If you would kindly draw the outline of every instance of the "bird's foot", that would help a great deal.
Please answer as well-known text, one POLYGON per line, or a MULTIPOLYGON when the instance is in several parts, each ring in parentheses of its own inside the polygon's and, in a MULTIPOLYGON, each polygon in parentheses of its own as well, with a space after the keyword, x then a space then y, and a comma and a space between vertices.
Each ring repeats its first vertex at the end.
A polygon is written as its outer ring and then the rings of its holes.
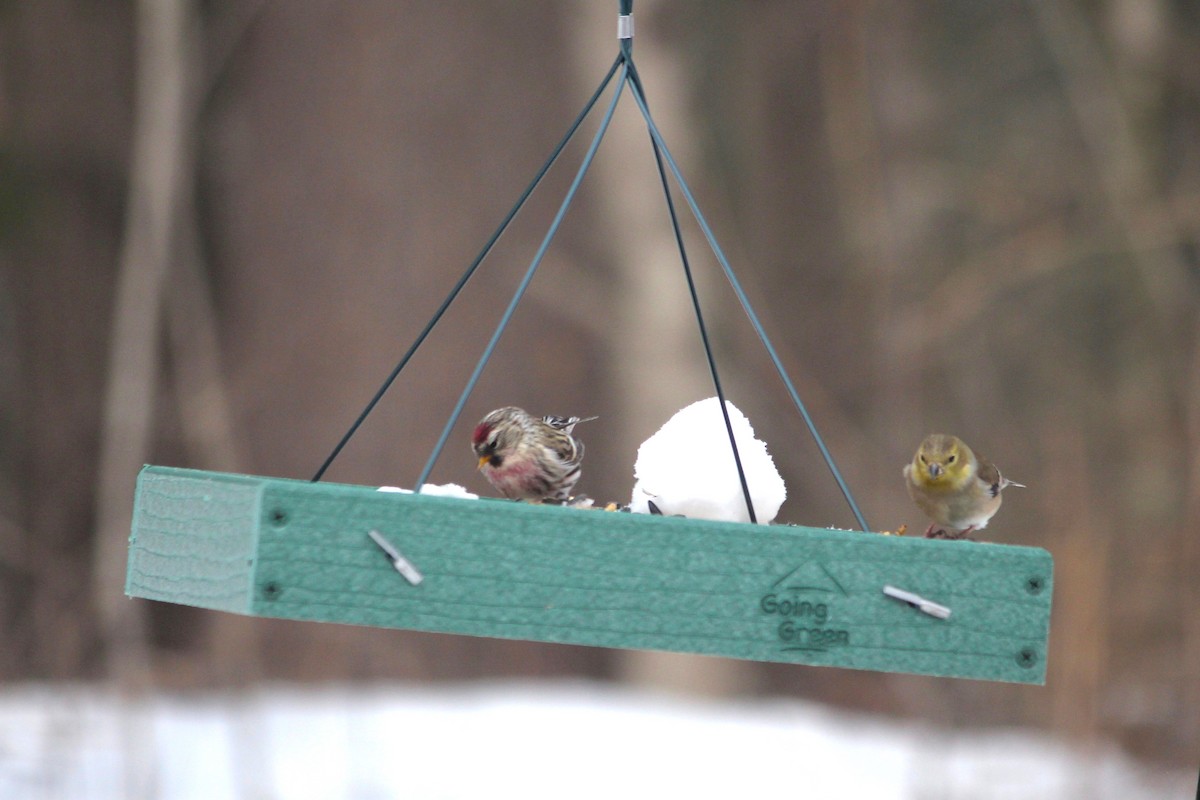
POLYGON ((959 540, 972 541, 976 541, 968 535, 975 530, 975 526, 972 525, 958 533, 954 538, 959 540))
POLYGON ((970 526, 960 531, 954 531, 944 528, 937 528, 935 531, 936 525, 931 524, 925 534, 925 538, 934 539, 955 540, 976 541, 968 535, 975 530, 975 526, 970 526))

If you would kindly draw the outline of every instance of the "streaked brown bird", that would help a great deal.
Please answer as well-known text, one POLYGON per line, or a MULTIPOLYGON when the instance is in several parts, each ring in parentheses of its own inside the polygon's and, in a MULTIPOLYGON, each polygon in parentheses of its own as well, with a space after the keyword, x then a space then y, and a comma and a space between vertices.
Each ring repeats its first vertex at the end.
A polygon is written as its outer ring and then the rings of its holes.
POLYGON ((571 435, 576 424, 597 418, 546 416, 538 418, 519 408, 510 406, 494 410, 482 419, 473 431, 472 448, 478 460, 478 467, 490 484, 508 498, 538 503, 562 504, 568 501, 581 473, 580 463, 584 452, 583 444, 571 435))

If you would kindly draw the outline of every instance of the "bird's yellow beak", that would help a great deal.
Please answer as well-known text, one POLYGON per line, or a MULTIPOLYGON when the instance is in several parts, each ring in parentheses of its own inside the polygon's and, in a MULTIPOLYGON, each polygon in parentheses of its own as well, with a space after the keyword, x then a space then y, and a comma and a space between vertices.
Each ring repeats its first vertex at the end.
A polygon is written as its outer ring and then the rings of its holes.
POLYGON ((478 469, 482 469, 489 460, 489 456, 480 456, 478 463, 478 469))

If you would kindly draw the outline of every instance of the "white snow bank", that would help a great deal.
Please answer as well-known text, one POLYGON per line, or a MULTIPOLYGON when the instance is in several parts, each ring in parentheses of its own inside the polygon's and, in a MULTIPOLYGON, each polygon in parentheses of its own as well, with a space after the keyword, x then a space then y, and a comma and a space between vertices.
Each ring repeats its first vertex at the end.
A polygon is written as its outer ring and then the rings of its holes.
POLYGON ((485 797, 494 800, 611 800, 615 798, 819 798, 823 800, 977 800, 981 798, 1087 798, 1091 800, 1140 800, 1192 796, 1194 771, 1154 772, 1112 748, 1076 749, 1057 739, 1025 731, 949 730, 921 723, 889 721, 780 698, 720 702, 671 698, 594 683, 529 682, 500 684, 300 688, 264 687, 249 691, 153 695, 138 703, 106 689, 55 685, 9 686, 0 691, 0 797, 9 800, 118 800, 147 796, 162 800, 242 800, 250 797, 295 800, 453 800, 485 797))
MULTIPOLYGON (((695 403, 678 412, 639 448, 634 471, 636 480, 630 505, 633 512, 650 513, 650 501, 664 514, 725 521, 748 522, 749 518, 727 431, 717 398, 709 398, 695 403)), ((786 497, 786 488, 764 443, 756 438, 748 420, 732 403, 725 401, 757 520, 764 525, 774 519, 786 497)))

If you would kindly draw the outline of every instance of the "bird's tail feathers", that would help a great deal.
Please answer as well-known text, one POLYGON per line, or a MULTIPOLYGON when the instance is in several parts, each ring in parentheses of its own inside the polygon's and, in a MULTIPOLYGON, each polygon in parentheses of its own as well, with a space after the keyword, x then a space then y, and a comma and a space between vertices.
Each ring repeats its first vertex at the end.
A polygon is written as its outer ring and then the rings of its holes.
POLYGON ((568 434, 572 434, 574 426, 580 423, 596 420, 599 416, 592 416, 584 418, 574 417, 564 417, 553 415, 548 415, 541 418, 544 422, 552 427, 563 431, 568 434))

